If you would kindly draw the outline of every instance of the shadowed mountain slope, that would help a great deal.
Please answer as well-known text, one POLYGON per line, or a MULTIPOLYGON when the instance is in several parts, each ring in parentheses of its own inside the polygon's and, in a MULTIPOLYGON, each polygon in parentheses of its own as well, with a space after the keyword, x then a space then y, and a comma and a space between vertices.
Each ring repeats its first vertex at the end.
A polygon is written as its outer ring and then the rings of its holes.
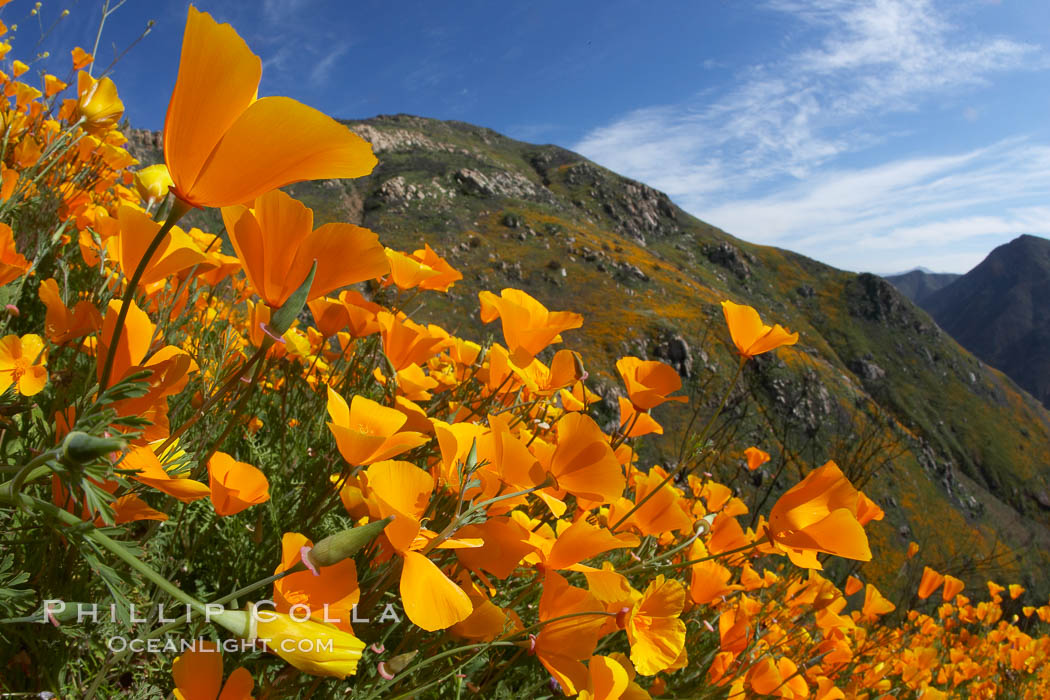
POLYGON ((943 329, 979 358, 1004 372, 1046 405, 1050 407, 1050 240, 1030 235, 1024 235, 993 250, 983 262, 958 280, 930 295, 921 303, 943 329))
POLYGON ((950 284, 962 275, 954 273, 934 273, 921 269, 916 269, 905 273, 894 275, 884 275, 883 277, 892 284, 903 294, 921 307, 928 297, 937 291, 950 284))

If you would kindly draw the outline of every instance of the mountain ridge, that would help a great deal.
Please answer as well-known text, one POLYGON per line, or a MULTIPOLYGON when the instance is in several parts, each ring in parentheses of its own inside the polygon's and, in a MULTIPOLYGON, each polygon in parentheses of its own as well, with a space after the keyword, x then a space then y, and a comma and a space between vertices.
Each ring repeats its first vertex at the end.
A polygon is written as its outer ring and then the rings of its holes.
POLYGON ((970 272, 926 297, 922 305, 946 331, 981 359, 1005 372, 1045 405, 1050 407, 1050 240, 1025 234, 995 249, 970 272))

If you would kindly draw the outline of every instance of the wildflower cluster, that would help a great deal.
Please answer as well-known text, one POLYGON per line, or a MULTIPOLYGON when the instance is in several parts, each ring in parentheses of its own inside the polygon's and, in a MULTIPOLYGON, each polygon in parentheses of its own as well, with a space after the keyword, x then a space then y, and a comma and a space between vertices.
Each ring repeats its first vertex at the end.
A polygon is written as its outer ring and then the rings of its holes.
MULTIPOLYGON (((43 90, 18 81, 23 63, 2 75, 0 281, 9 311, 0 343, 0 447, 6 464, 0 490, 0 606, 12 624, 50 623, 20 635, 10 623, 0 629, 17 650, 2 662, 25 677, 9 686, 20 691, 79 689, 89 696, 122 694, 128 668, 186 699, 309 696, 320 686, 362 698, 562 695, 595 698, 778 696, 788 698, 1047 697, 1050 606, 1028 604, 1020 587, 988 584, 988 600, 970 600, 961 579, 925 568, 915 609, 900 610, 871 581, 824 571, 828 559, 871 560, 866 527, 884 513, 830 461, 812 468, 764 513, 752 513, 738 494, 687 459, 676 465, 644 464, 634 448, 639 437, 661 433, 661 405, 686 400, 678 372, 662 362, 624 356, 615 366, 624 388, 615 425, 602 427, 582 356, 558 345, 585 320, 572 311, 552 311, 520 289, 480 293, 480 320, 500 325, 502 341, 484 345, 409 317, 409 299, 446 292, 463 277, 428 245, 409 253, 385 248, 376 232, 347 223, 315 224, 312 210, 278 188, 302 180, 363 176, 377 164, 370 146, 343 125, 287 97, 256 97, 263 64, 233 29, 191 6, 164 135, 165 164, 136 170, 118 126, 124 108, 112 81, 90 76, 91 55, 72 51, 74 81, 42 76, 43 90), (110 648, 49 669, 51 647, 102 642, 83 638, 84 603, 50 604, 94 595, 114 604, 113 629, 143 640, 174 632, 210 638, 189 650, 146 658, 110 648), (186 606, 186 618, 135 620, 133 606, 174 602, 186 606), (218 207, 224 233, 177 225, 191 210, 218 207), (218 651, 229 638, 265 644, 233 661, 218 651)), ((739 365, 800 339, 745 305, 721 303, 739 365)), ((772 459, 758 445, 731 456, 753 472, 772 459)), ((706 450, 714 414, 693 437, 706 450)))

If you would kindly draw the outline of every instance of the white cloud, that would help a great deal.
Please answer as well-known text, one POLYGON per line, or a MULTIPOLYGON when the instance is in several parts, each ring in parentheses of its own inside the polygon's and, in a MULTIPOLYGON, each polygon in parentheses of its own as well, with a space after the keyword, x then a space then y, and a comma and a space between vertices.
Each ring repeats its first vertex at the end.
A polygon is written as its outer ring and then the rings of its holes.
MULTIPOLYGON (((1031 198, 1050 195, 1050 147, 1019 138, 952 154, 878 161, 877 145, 887 152, 897 136, 885 126, 888 116, 916 118, 908 128, 922 134, 924 109, 939 109, 948 98, 972 93, 1003 72, 1049 67, 1041 48, 1002 37, 982 37, 953 25, 949 16, 928 0, 770 0, 765 8, 791 17, 818 36, 773 63, 746 67, 733 85, 720 92, 706 92, 690 102, 642 108, 587 134, 574 149, 602 164, 667 192, 684 208, 742 238, 785 246, 841 266, 859 269, 897 252, 948 242, 951 222, 963 227, 958 235, 973 239, 982 223, 991 233, 1044 231, 1032 218, 1031 198)), ((975 254, 941 254, 939 259, 961 261, 975 254)), ((965 119, 976 119, 977 109, 968 108, 965 119)))
POLYGON ((316 86, 323 85, 327 82, 336 63, 350 48, 350 42, 342 42, 329 50, 328 53, 315 63, 310 72, 309 79, 311 85, 316 86))
POLYGON ((279 23, 303 10, 309 0, 262 0, 263 16, 271 23, 279 23))
MULTIPOLYGON (((1050 234, 1050 207, 1044 205, 1050 190, 1050 147, 1034 145, 1022 140, 1011 140, 959 155, 906 159, 867 168, 828 171, 765 196, 732 199, 704 210, 704 218, 747 240, 781 246, 804 253, 846 269, 880 271, 906 269, 897 262, 901 256, 918 257, 913 264, 923 264, 923 255, 944 259, 958 252, 959 246, 970 245, 984 252, 970 252, 964 259, 981 258, 991 247, 1023 233, 1050 234)), ((969 267, 947 268, 938 269, 963 272, 969 267)))

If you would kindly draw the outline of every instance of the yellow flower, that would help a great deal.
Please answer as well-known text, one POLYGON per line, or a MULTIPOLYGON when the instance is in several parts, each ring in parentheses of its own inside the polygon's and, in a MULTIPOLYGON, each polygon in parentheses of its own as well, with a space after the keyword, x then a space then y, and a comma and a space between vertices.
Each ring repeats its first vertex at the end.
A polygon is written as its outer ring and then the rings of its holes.
POLYGON ((365 645, 359 638, 334 626, 311 619, 302 620, 266 609, 253 608, 248 611, 224 611, 211 618, 214 622, 240 636, 253 640, 258 639, 264 641, 269 649, 294 667, 311 675, 338 678, 342 679, 355 674, 365 645))
POLYGON ((169 189, 173 182, 166 165, 162 163, 143 168, 135 173, 135 188, 142 199, 151 204, 162 199, 167 196, 169 189))
POLYGON ((16 335, 9 335, 0 339, 0 393, 5 391, 14 383, 18 392, 25 396, 31 396, 41 392, 47 380, 46 353, 42 338, 34 334, 28 334, 20 338, 16 335))
POLYGON ((95 81, 85 70, 78 73, 77 89, 79 97, 77 107, 80 116, 84 118, 87 131, 104 131, 116 125, 124 111, 124 105, 118 96, 115 84, 107 76, 95 81))

